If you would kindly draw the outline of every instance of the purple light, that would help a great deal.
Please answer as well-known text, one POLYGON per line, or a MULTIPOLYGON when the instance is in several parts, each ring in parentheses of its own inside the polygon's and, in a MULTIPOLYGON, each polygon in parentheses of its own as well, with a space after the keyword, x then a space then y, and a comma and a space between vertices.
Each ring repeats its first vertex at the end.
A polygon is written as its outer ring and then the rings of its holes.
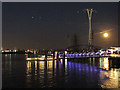
POLYGON ((90 52, 88 52, 87 55, 88 57, 90 54, 90 52))
POLYGON ((84 56, 88 53, 83 53, 83 57, 84 56))
POLYGON ((95 55, 95 52, 93 52, 90 54, 91 56, 95 55))
POLYGON ((100 52, 96 52, 96 54, 100 54, 100 52))
POLYGON ((78 55, 81 56, 83 54, 81 53, 78 55))

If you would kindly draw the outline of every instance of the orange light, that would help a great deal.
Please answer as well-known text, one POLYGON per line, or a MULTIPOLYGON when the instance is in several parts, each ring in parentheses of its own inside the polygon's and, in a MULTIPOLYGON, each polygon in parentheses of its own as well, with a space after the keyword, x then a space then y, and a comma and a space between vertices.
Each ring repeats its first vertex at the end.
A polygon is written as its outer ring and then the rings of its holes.
POLYGON ((108 37, 108 33, 104 33, 104 37, 108 37))

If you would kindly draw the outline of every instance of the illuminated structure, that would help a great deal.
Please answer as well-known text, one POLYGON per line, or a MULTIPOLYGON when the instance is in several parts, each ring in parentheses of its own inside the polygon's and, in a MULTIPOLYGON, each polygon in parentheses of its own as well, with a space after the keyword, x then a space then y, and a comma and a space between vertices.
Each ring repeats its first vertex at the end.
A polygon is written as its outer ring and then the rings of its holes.
POLYGON ((91 23, 92 13, 96 10, 90 9, 86 9, 83 11, 86 11, 88 15, 89 23, 89 35, 88 44, 91 51, 92 41, 92 32, 91 27, 91 23))
POLYGON ((111 51, 113 52, 116 51, 118 55, 119 53, 120 55, 120 47, 111 47, 111 51))

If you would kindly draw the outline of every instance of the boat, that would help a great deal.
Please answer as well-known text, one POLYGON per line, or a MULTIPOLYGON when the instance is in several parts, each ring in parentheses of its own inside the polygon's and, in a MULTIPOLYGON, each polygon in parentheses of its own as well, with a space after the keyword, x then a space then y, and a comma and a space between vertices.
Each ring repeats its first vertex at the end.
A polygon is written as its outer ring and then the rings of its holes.
MULTIPOLYGON (((45 55, 39 55, 36 57, 27 57, 26 60, 46 60, 45 55)), ((47 55, 47 60, 52 60, 53 58, 53 56, 51 55, 47 55)))

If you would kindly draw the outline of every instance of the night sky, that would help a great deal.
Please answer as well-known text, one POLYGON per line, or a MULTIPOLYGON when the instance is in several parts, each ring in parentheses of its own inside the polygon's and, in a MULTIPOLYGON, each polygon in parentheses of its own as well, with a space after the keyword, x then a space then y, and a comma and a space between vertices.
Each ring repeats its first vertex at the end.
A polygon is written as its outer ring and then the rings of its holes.
POLYGON ((2 19, 3 17, 2 24, 2 37, 3 49, 26 49, 30 48, 37 49, 59 49, 66 48, 72 45, 74 35, 77 35, 78 39, 78 43, 84 45, 88 44, 88 20, 87 13, 83 12, 84 9, 88 8, 92 8, 96 10, 97 12, 92 14, 92 29, 94 32, 94 45, 103 47, 116 46, 118 42, 117 40, 118 24, 118 8, 117 3, 108 2, 106 3, 102 3, 98 2, 96 3, 90 2, 92 3, 85 2, 87 3, 79 2, 67 2, 59 3, 61 2, 54 3, 56 2, 34 2, 36 3, 30 2, 22 2, 24 3, 16 2, 4 2, 3 5, 2 10, 3 8, 2 15, 2 19), (109 38, 104 38, 102 34, 98 32, 101 32, 106 31, 106 29, 109 34, 109 38))

